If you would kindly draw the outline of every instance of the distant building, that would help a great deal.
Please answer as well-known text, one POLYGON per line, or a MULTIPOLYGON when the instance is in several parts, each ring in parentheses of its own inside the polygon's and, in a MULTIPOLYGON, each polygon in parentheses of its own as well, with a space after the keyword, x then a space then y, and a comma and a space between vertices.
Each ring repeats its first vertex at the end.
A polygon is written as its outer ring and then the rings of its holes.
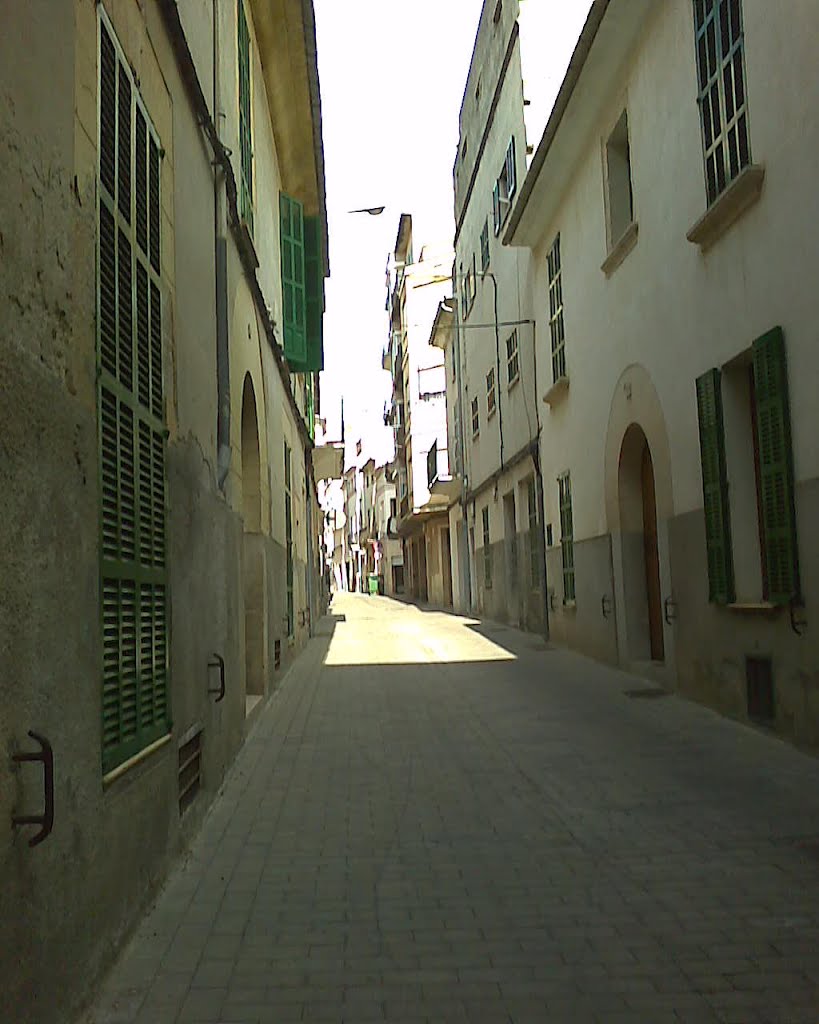
POLYGON ((395 431, 395 460, 398 489, 398 533, 403 539, 405 585, 409 594, 418 600, 443 605, 452 604, 452 594, 449 546, 448 500, 435 492, 434 485, 439 473, 448 476, 448 451, 443 354, 430 343, 430 333, 439 301, 451 288, 452 249, 423 247, 416 262, 413 254, 412 217, 406 213, 401 217, 393 255, 388 303, 390 334, 384 357, 384 367, 391 372, 393 383, 392 402, 386 418, 395 431))

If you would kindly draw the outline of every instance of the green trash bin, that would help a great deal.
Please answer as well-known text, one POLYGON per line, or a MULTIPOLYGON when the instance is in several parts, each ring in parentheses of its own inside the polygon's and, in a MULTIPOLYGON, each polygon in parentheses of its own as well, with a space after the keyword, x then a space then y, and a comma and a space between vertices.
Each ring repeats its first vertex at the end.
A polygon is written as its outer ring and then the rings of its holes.
POLYGON ((370 595, 377 595, 379 588, 379 578, 377 573, 369 573, 368 578, 368 590, 370 595))

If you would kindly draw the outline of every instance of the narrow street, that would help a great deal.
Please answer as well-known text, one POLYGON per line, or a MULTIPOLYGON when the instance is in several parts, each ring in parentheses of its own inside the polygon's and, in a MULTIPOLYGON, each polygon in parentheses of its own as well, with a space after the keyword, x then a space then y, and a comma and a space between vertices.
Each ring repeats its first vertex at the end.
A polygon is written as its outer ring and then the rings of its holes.
POLYGON ((639 698, 649 684, 545 644, 537 636, 375 597, 343 595, 260 716, 197 840, 136 935, 84 1024, 289 1024, 293 1021, 597 1022, 815 1022, 819 1017, 819 762, 776 740, 674 696, 639 698))

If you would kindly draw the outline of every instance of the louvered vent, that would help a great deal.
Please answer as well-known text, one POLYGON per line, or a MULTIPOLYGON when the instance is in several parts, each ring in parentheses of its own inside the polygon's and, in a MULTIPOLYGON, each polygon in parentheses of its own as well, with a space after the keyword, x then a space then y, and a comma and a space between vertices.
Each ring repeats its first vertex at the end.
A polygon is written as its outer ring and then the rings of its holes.
POLYGON ((203 732, 200 728, 194 735, 180 746, 178 756, 178 777, 179 807, 180 817, 189 808, 201 788, 201 763, 202 741, 203 732))

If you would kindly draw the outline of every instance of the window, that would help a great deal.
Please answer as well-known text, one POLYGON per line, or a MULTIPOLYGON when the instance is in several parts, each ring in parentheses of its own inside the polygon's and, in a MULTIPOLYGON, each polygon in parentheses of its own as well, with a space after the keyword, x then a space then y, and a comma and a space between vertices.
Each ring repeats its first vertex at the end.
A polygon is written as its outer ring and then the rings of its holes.
POLYGON ((511 386, 519 378, 519 364, 518 333, 516 328, 506 341, 507 357, 507 378, 508 386, 511 386))
POLYGON ((478 397, 472 399, 471 407, 472 427, 473 437, 477 436, 479 432, 479 416, 478 397))
POLYGON ((783 605, 801 597, 799 574, 785 343, 780 327, 754 341, 752 348, 722 369, 712 369, 697 379, 697 393, 710 601, 721 604, 759 600, 783 605))
POLYGON ((560 249, 560 235, 558 234, 548 255, 547 260, 549 283, 549 321, 551 341, 553 380, 555 383, 562 378, 566 377, 565 337, 562 290, 561 256, 560 249))
POLYGON ((494 413, 496 408, 495 377, 495 371, 493 367, 486 375, 487 405, 487 418, 491 417, 494 413))
POLYGON ((488 219, 486 219, 482 229, 480 238, 481 260, 481 269, 485 274, 490 264, 490 251, 488 219))
POLYGON ((751 161, 745 84, 744 47, 741 0, 694 0, 699 97, 707 194, 709 206, 751 161))
POLYGON ((540 590, 541 568, 540 537, 538 520, 537 499, 537 491, 534 478, 530 478, 526 483, 528 523, 530 554, 530 572, 531 588, 535 590, 540 590))
POLYGON ((492 552, 490 544, 489 521, 489 508, 485 507, 482 512, 483 549, 484 563, 484 580, 486 589, 492 589, 492 552))
POLYGON ((323 369, 323 333, 324 287, 322 232, 319 217, 304 217, 302 203, 283 193, 279 195, 284 354, 293 373, 313 373, 323 369))
POLYGON ((476 257, 473 252, 472 260, 472 264, 468 271, 463 276, 463 264, 461 264, 462 276, 462 313, 463 319, 466 319, 470 314, 476 295, 476 257))
POLYGON ((568 472, 558 478, 563 578, 563 604, 575 602, 575 579, 573 545, 573 521, 570 476, 568 472))
POLYGON ((100 582, 103 630, 102 700, 102 769, 107 773, 169 732, 168 618, 166 548, 166 460, 160 250, 160 143, 111 28, 100 7, 99 112, 99 161, 97 369, 101 498, 100 582))
POLYGON ((633 221, 633 197, 627 112, 623 111, 606 144, 606 165, 608 228, 608 245, 611 249, 619 242, 633 221))
POLYGON ((291 449, 285 441, 284 446, 285 521, 286 584, 286 603, 287 635, 291 638, 294 634, 294 567, 292 521, 292 489, 291 466, 291 449))
POLYGON ((253 160, 252 137, 251 91, 250 35, 244 7, 244 0, 237 0, 237 13, 239 100, 240 185, 240 217, 246 224, 252 237, 253 234, 253 160))
POLYGON ((516 156, 515 139, 513 135, 508 145, 501 173, 495 183, 493 190, 493 214, 494 232, 497 237, 506 219, 511 208, 511 202, 516 190, 516 156))

